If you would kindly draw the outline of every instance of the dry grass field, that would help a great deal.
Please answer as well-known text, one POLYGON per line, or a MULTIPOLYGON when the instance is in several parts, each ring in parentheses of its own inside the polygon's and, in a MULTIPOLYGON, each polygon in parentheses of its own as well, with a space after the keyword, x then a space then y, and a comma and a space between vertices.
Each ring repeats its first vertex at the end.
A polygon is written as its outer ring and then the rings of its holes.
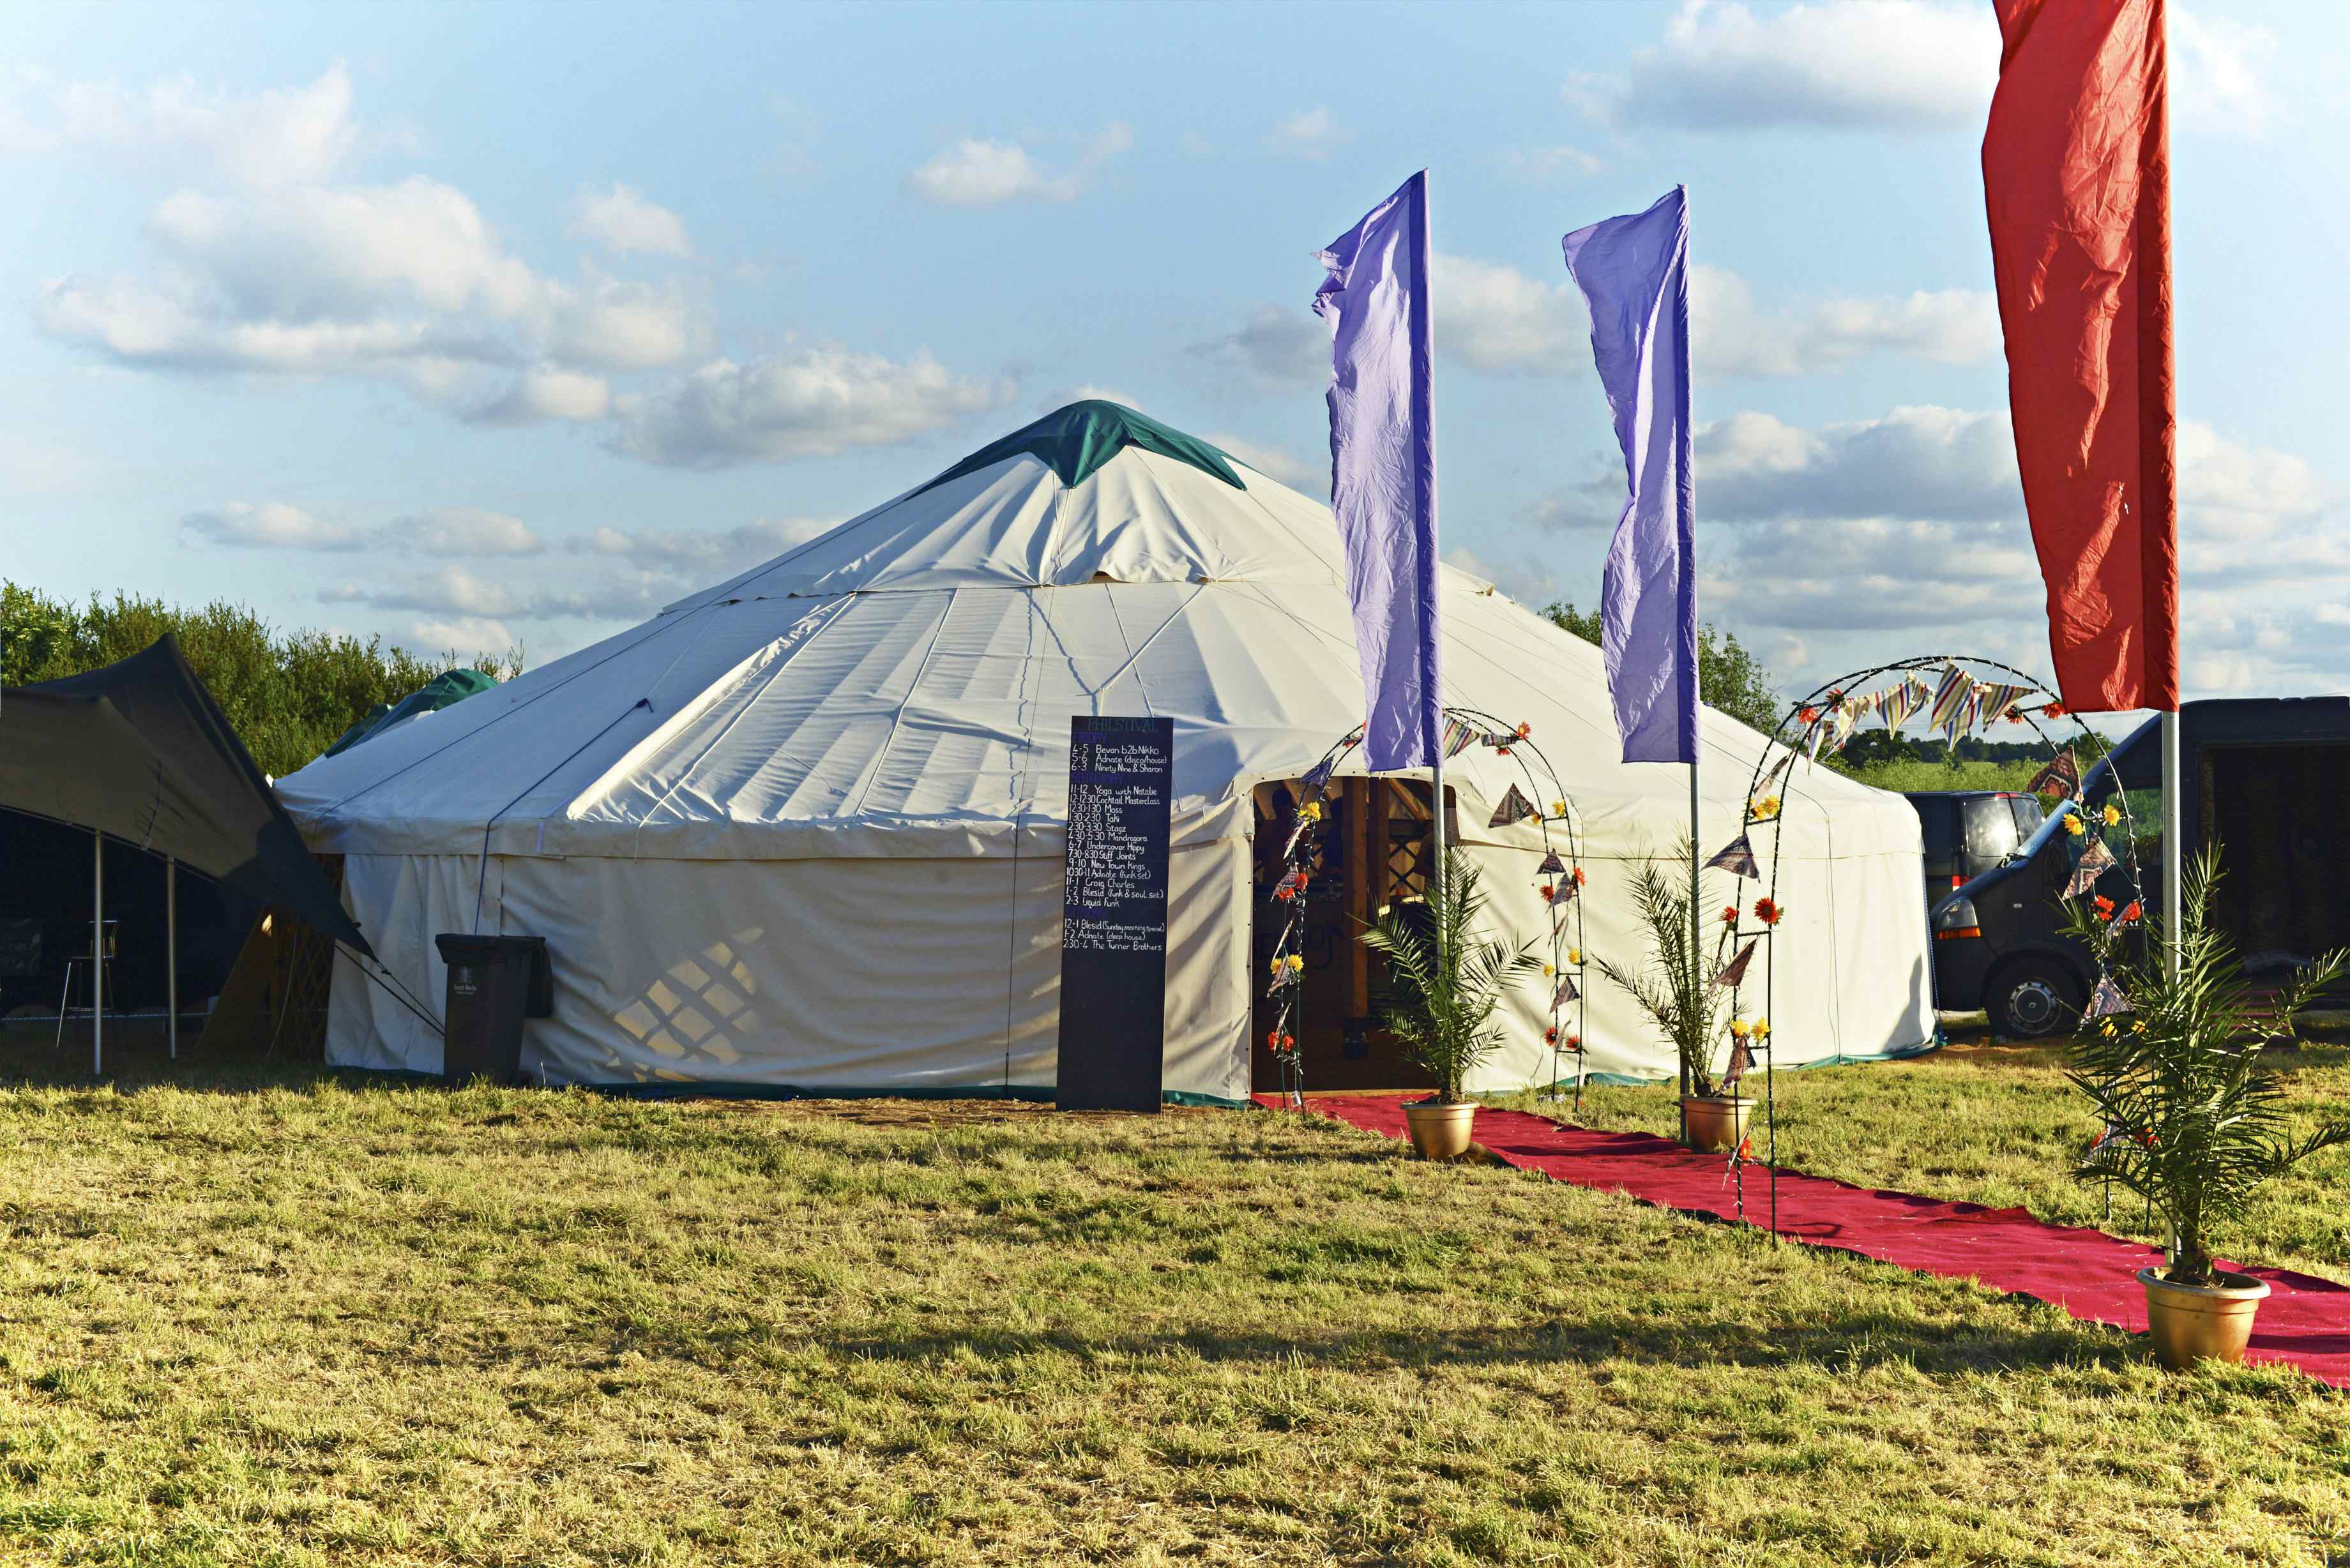
MULTIPOLYGON (((1279 1114, 1196 1111, 1121 1119, 998 1104, 639 1102, 570 1092, 447 1091, 300 1068, 194 1063, 101 1085, 50 1075, 47 1044, 0 1035, 0 1557, 91 1563, 1253 1563, 2322 1564, 2350 1538, 2350 1400, 2282 1370, 2162 1376, 2131 1338, 2018 1301, 1482 1167, 1430 1168, 1367 1136, 1279 1114)), ((1792 1155, 1821 1171, 2094 1218, 2061 1168, 2076 1129, 2043 1059, 1984 1054, 1783 1076, 1792 1155)), ((2349 1275, 2340 1226, 2345 1168, 2334 1160, 2280 1190, 2255 1225, 2258 1255, 2349 1275)), ((1617 1089, 1593 1097, 1596 1120, 1661 1126, 1662 1094, 1617 1089)), ((2341 1052, 2298 1058, 2304 1085, 2340 1097, 2341 1052)))

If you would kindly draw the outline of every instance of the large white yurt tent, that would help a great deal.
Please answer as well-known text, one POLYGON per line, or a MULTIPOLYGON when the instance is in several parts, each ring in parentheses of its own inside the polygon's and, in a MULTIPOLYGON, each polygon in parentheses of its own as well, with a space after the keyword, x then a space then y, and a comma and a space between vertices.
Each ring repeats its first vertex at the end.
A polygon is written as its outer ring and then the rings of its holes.
MULTIPOLYGON (((608 639, 278 782, 312 848, 343 857, 346 900, 393 976, 437 1010, 444 985, 436 932, 533 933, 547 939, 556 977, 554 1017, 529 1025, 525 1065, 554 1082, 896 1094, 1050 1091, 1055 1074, 1066 774, 1073 714, 1170 716, 1175 745, 1164 1085, 1174 1096, 1238 1102, 1253 1090, 1254 836, 1270 791, 1304 774, 1364 713, 1338 536, 1327 507, 1114 403, 1065 408, 873 511, 608 639)), ((1782 1064, 1900 1054, 1933 1034, 1918 818, 1904 799, 1797 763, 1783 821, 1774 1035, 1782 1064)), ((1587 948, 1626 959, 1643 950, 1622 885, 1641 857, 1670 854, 1688 820, 1687 769, 1620 763, 1599 652, 1463 573, 1444 574, 1444 673, 1449 700, 1530 725, 1578 815, 1587 948)), ((1544 847, 1535 825, 1485 826, 1523 762, 1477 746, 1447 765, 1461 836, 1485 870, 1496 919, 1523 938, 1549 929, 1534 872, 1544 847)), ((338 1064, 437 1071, 440 1037, 347 958, 335 971, 327 1052, 338 1064)), ((1703 718, 1702 836, 1709 850, 1738 835, 1762 737, 1710 710, 1703 718)), ((1586 1030, 1590 1071, 1628 1079, 1671 1076, 1671 1051, 1595 972, 1586 1030)), ((1501 1090, 1549 1078, 1547 988, 1533 984, 1513 1003, 1505 1044, 1471 1087, 1501 1090)))

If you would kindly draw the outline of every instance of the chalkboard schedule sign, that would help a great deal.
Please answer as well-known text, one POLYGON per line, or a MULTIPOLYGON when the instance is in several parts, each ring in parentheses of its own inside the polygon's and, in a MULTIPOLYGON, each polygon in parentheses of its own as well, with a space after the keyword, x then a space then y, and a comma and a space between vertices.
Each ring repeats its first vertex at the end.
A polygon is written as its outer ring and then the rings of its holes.
POLYGON ((1171 719, 1077 716, 1072 718, 1056 1103, 1061 1108, 1158 1111, 1162 1102, 1172 741, 1171 719))

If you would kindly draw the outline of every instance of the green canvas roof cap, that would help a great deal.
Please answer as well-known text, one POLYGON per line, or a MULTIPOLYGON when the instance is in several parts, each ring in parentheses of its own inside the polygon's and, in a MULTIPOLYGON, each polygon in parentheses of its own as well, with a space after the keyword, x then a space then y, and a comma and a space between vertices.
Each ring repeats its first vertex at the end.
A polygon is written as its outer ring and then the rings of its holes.
POLYGON ((1067 488, 1077 486, 1125 448, 1132 445, 1189 464, 1239 490, 1247 488, 1221 450, 1119 404, 1100 399, 1072 403, 972 452, 913 493, 919 493, 1024 452, 1045 463, 1067 488))

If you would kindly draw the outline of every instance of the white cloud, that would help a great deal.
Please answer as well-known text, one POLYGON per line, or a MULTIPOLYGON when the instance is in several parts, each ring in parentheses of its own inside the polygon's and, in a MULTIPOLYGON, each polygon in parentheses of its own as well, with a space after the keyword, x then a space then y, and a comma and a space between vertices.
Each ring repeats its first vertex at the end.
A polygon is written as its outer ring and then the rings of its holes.
POLYGON ((1331 370, 1330 329, 1318 318, 1306 312, 1287 309, 1273 304, 1260 304, 1251 313, 1247 321, 1233 333, 1192 346, 1190 351, 1196 356, 1238 367, 1253 379, 1274 387, 1308 386, 1327 383, 1331 370))
POLYGON ((1725 521, 1750 521, 1800 516, 1846 519, 1900 517, 1968 521, 2022 515, 2022 497, 2008 417, 2003 411, 1976 412, 1922 406, 1896 408, 1882 417, 1803 430, 1760 412, 1742 412, 1702 428, 1693 441, 1702 514, 1725 521))
POLYGON ((518 376, 496 396, 465 411, 467 422, 493 426, 522 426, 552 420, 578 423, 600 421, 611 412, 614 399, 609 386, 603 377, 542 365, 518 376))
POLYGON ((681 285, 660 286, 610 278, 591 270, 577 291, 557 286, 549 290, 553 311, 545 339, 548 357, 566 363, 616 370, 637 370, 674 366, 710 350, 716 337, 707 306, 681 285))
POLYGON ((537 554, 544 548, 544 542, 525 523, 510 514, 475 506, 440 506, 393 519, 375 538, 380 545, 418 550, 437 555, 516 556, 537 554))
POLYGON ((1270 479, 1309 496, 1327 500, 1330 483, 1330 471, 1326 458, 1318 462, 1299 458, 1285 451, 1227 433, 1211 433, 1203 439, 1270 479))
POLYGON ((1065 202, 1074 200, 1106 162, 1132 147, 1132 133, 1123 122, 1113 122, 1087 144, 1073 167, 1055 174, 1017 141, 966 138, 912 171, 908 182, 913 192, 936 204, 983 208, 1021 199, 1065 202))
POLYGON ((658 389, 618 400, 614 451, 666 466, 702 468, 834 454, 855 447, 892 444, 929 433, 970 415, 1004 405, 1013 393, 1007 383, 958 378, 925 352, 904 363, 835 347, 820 347, 738 363, 718 359, 658 389))
MULTIPOLYGON (((438 556, 506 556, 537 554, 545 543, 526 524, 508 514, 471 506, 441 506, 395 517, 380 526, 366 529, 348 523, 325 520, 285 503, 235 504, 188 514, 182 524, 192 533, 213 544, 238 547, 338 552, 426 553, 438 556)), ((362 597, 355 587, 349 597, 362 597)))
POLYGON ((617 182, 608 192, 583 192, 576 199, 570 234, 591 238, 615 254, 644 253, 682 258, 693 254, 684 224, 675 213, 646 199, 639 191, 617 182))
POLYGON ((352 580, 319 591, 321 602, 367 604, 380 608, 406 609, 463 616, 487 617, 510 615, 517 608, 517 597, 504 587, 452 564, 402 584, 370 583, 364 586, 352 580))
POLYGON ((80 83, 65 86, 54 104, 54 140, 112 151, 145 171, 173 177, 215 171, 243 184, 265 187, 324 181, 338 171, 362 142, 348 72, 337 63, 307 87, 238 95, 202 89, 192 78, 175 77, 154 82, 142 95, 111 83, 80 83))
POLYGON ((1326 108, 1319 106, 1287 116, 1275 126, 1273 140, 1276 148, 1315 161, 1325 161, 1333 148, 1350 138, 1352 132, 1339 126, 1326 108))
POLYGON ((1750 285, 1736 273, 1699 263, 1692 266, 1690 281, 1693 352, 1701 371, 1714 375, 1797 376, 1835 369, 1868 353, 1904 353, 1942 363, 1960 364, 1987 361, 1998 356, 2002 341, 1994 296, 1990 292, 1958 289, 1914 292, 1905 297, 1831 296, 1766 311, 1755 304, 1750 285))
POLYGON ((621 558, 650 570, 674 570, 708 566, 751 566, 816 537, 837 526, 837 519, 761 519, 729 529, 659 529, 620 530, 604 526, 568 545, 574 553, 621 558))
POLYGON ((1587 313, 1568 282, 1545 283, 1511 267, 1439 253, 1433 256, 1430 280, 1439 355, 1457 356, 1477 369, 1502 373, 1526 371, 1553 374, 1579 371, 1587 357, 1587 313))
POLYGON ((1990 6, 1912 0, 1810 0, 1765 17, 1737 0, 1683 0, 1659 44, 1635 51, 1627 78, 1579 75, 1565 89, 1565 101, 1606 124, 1634 128, 1662 126, 1710 130, 1765 126, 1900 128, 1972 124, 1981 120, 1996 79, 2002 40, 1990 6))
POLYGON ((257 504, 239 503, 189 514, 182 518, 183 528, 213 543, 228 546, 342 551, 359 549, 367 543, 360 530, 346 523, 318 519, 306 511, 283 503, 269 502, 257 504))
POLYGON ((2281 113, 2278 101, 2262 75, 2273 64, 2278 39, 2266 28, 2224 17, 2207 17, 2174 5, 2169 12, 2174 111, 2180 121, 2197 130, 2219 130, 2257 139, 2281 113))
MULTIPOLYGON (((1736 273, 1700 264, 1691 269, 1692 336, 1702 374, 1791 377, 1832 369, 1871 353, 1902 353, 1944 363, 1976 363, 1997 356, 2002 342, 1993 296, 1972 290, 1917 291, 1905 297, 1832 296, 1767 310, 1755 304, 1750 286, 1736 273)), ((1440 352, 1490 373, 1583 374, 1588 366, 1588 314, 1564 269, 1554 282, 1509 266, 1438 252, 1431 271, 1440 352)), ((1329 376, 1329 329, 1311 315, 1269 304, 1257 306, 1239 330, 1192 347, 1192 354, 1240 366, 1254 380, 1275 387, 1323 385, 1329 376)))

